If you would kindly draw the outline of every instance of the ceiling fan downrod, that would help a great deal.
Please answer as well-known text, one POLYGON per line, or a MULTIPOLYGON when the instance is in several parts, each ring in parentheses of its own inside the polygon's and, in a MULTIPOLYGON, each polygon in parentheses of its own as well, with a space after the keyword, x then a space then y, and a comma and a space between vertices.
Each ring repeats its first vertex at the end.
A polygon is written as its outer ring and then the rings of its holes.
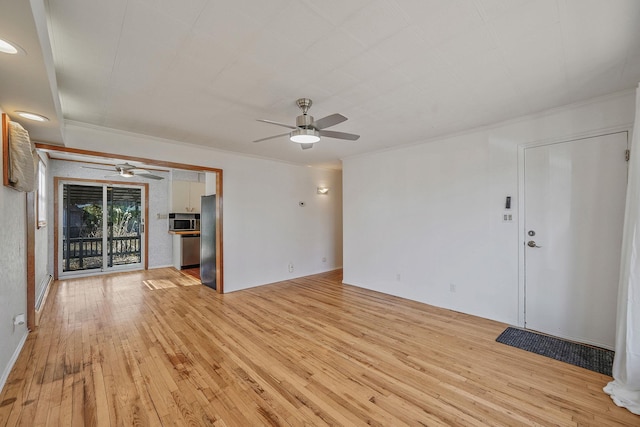
POLYGON ((296 127, 303 129, 315 129, 312 124, 314 120, 313 116, 307 114, 312 104, 312 100, 307 98, 301 98, 296 101, 297 106, 301 109, 303 114, 296 117, 296 127))

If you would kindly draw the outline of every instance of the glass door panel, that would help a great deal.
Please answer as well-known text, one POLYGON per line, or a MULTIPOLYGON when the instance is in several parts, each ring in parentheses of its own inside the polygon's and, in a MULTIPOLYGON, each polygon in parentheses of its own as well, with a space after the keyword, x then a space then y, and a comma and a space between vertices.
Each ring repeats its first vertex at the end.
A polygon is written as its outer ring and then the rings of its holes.
POLYGON ((63 189, 63 201, 62 222, 63 272, 97 269, 101 269, 103 265, 103 186, 70 185, 64 184, 63 189))
POLYGON ((142 219, 141 204, 142 200, 140 188, 122 187, 107 187, 108 221, 107 266, 111 267, 119 265, 138 264, 142 263, 142 219))

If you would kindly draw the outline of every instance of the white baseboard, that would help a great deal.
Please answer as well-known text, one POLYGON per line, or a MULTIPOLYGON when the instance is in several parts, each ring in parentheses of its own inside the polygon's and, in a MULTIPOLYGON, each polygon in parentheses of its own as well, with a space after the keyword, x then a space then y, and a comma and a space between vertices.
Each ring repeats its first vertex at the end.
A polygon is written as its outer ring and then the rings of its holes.
POLYGON ((35 326, 39 326, 40 322, 40 318, 44 308, 46 304, 47 299, 51 285, 53 282, 53 275, 48 275, 46 279, 47 281, 42 297, 39 304, 36 308, 35 313, 35 326))
POLYGON ((36 310, 40 310, 44 304, 49 290, 49 287, 53 281, 53 277, 51 274, 47 274, 43 279, 39 288, 41 289, 40 294, 36 298, 36 310))
POLYGON ((147 269, 150 270, 151 270, 163 268, 170 268, 175 266, 172 264, 168 264, 170 265, 166 265, 152 266, 147 269))
POLYGON ((3 390, 10 373, 16 362, 23 348, 25 343, 28 336, 28 331, 25 331, 23 338, 20 341, 16 349, 4 371, 0 380, 0 394, 3 390))

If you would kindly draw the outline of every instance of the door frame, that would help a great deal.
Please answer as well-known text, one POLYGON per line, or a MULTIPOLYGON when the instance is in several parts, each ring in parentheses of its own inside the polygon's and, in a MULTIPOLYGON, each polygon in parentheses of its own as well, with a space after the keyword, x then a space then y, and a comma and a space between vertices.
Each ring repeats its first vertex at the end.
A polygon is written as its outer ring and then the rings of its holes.
MULTIPOLYGON (((38 149, 99 157, 110 157, 141 162, 151 165, 202 172, 214 173, 216 177, 216 249, 217 255, 216 260, 216 270, 217 292, 222 294, 224 289, 223 258, 223 234, 222 230, 223 210, 223 170, 218 168, 206 167, 168 161, 153 160, 148 158, 88 150, 71 148, 57 145, 35 142, 34 146, 38 149)), ((36 326, 35 317, 36 313, 35 300, 35 232, 36 227, 35 198, 32 193, 27 193, 26 199, 27 255, 27 325, 30 331, 35 330, 36 326)), ((4 112, 1 116, 3 137, 3 158, 4 160, 8 130, 8 117, 4 112)), ((54 280, 57 280, 57 263, 54 258, 54 280)))
MULTIPOLYGON (((35 143, 36 149, 84 155, 105 158, 103 157, 141 162, 151 166, 155 166, 194 171, 212 173, 216 175, 216 264, 216 271, 217 293, 224 293, 224 282, 223 219, 223 169, 167 161, 157 160, 141 157, 88 150, 71 148, 56 145, 41 143, 35 143)), ((55 275, 54 279, 59 279, 55 275)))
MULTIPOLYGON (((149 184, 141 182, 129 182, 105 180, 59 177, 54 177, 54 276, 56 279, 60 278, 60 241, 59 243, 60 233, 59 227, 60 225, 59 210, 61 207, 59 204, 61 195, 59 191, 60 184, 76 184, 80 185, 83 183, 92 184, 103 187, 111 185, 115 186, 138 187, 142 187, 144 191, 144 246, 143 257, 141 261, 142 269, 148 270, 148 243, 149 201, 149 184)), ((99 269, 79 271, 75 274, 68 274, 63 276, 64 279, 75 277, 87 276, 112 273, 125 270, 116 268, 108 270, 99 269)))
POLYGON ((572 134, 567 136, 550 138, 523 143, 518 145, 518 216, 518 321, 517 326, 524 328, 526 317, 526 280, 525 247, 527 239, 525 228, 525 150, 531 148, 562 143, 566 143, 586 139, 618 133, 627 132, 627 142, 631 141, 633 124, 629 124, 572 134))

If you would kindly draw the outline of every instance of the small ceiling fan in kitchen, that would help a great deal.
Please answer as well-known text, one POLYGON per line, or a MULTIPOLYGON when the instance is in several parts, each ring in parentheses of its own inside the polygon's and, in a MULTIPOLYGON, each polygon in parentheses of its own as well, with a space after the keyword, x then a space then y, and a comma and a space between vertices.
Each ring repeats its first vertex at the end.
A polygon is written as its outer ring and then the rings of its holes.
POLYGON ((117 173, 107 176, 119 176, 127 178, 134 177, 134 176, 141 177, 149 179, 160 180, 164 179, 163 177, 150 173, 148 170, 141 168, 135 166, 128 163, 118 164, 114 165, 114 169, 102 168, 86 166, 83 166, 83 168, 99 170, 111 171, 115 170, 117 173))
POLYGON ((252 141, 255 143, 284 136, 288 136, 291 141, 299 144, 303 150, 312 148, 314 143, 320 141, 320 137, 327 137, 352 141, 359 139, 360 135, 342 132, 327 130, 324 129, 334 126, 347 120, 347 117, 340 114, 332 114, 316 121, 308 112, 312 104, 312 100, 307 98, 301 98, 296 101, 296 105, 302 110, 302 114, 296 117, 296 124, 295 126, 269 120, 258 119, 258 121, 293 129, 289 132, 252 141))

